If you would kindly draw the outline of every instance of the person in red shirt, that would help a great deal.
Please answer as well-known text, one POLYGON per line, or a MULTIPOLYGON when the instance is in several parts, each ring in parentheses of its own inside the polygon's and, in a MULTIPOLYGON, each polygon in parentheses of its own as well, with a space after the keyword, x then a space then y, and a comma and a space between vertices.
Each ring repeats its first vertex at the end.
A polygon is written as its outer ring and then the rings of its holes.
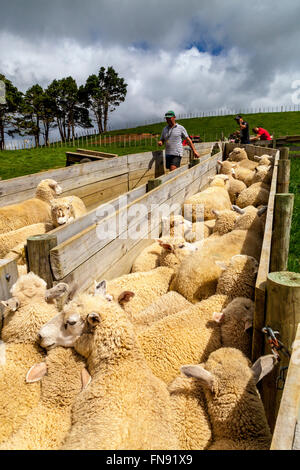
POLYGON ((251 130, 256 134, 256 137, 252 140, 272 140, 272 139, 268 131, 261 127, 255 127, 251 130))

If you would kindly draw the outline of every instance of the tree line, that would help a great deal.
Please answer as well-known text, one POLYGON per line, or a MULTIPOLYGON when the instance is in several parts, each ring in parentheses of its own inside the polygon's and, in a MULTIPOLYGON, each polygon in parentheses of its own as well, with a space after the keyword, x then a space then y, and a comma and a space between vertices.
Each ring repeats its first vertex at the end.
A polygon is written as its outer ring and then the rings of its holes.
POLYGON ((39 84, 35 84, 24 93, 18 90, 4 75, 0 73, 0 80, 5 84, 5 99, 0 106, 0 150, 4 149, 6 135, 12 137, 16 134, 23 136, 33 136, 35 140, 35 145, 39 147, 42 136, 46 145, 49 143, 49 134, 51 129, 58 128, 62 142, 64 142, 75 137, 75 126, 87 129, 93 127, 95 123, 100 134, 107 131, 109 113, 115 110, 125 99, 127 92, 127 85, 111 65, 106 69, 101 67, 97 75, 93 74, 88 77, 85 84, 78 87, 76 81, 71 76, 54 81, 44 90, 39 84))

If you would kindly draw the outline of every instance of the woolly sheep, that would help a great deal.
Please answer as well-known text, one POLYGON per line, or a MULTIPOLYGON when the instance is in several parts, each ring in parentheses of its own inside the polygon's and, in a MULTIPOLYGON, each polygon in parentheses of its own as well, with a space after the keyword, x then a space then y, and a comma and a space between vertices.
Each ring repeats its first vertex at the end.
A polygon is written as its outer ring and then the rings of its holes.
POLYGON ((66 224, 83 215, 86 214, 87 210, 85 205, 83 201, 79 197, 75 196, 66 196, 68 197, 58 198, 52 201, 51 202, 51 212, 52 222, 55 227, 66 224))
POLYGON ((29 225, 22 227, 18 229, 3 233, 0 234, 0 258, 4 258, 13 248, 20 244, 24 244, 28 237, 40 234, 43 234, 52 229, 52 224, 40 223, 36 223, 38 224, 29 225))
POLYGON ((261 156, 254 156, 254 160, 258 162, 258 166, 265 165, 273 165, 273 157, 272 157, 268 155, 265 155, 261 156))
POLYGON ((12 299, 0 302, 5 306, 2 333, 5 351, 5 359, 0 366, 0 442, 4 441, 12 432, 16 431, 32 408, 37 404, 40 393, 40 384, 33 384, 27 387, 24 381, 25 374, 33 362, 39 362, 43 359, 44 355, 37 342, 38 338, 38 332, 42 325, 58 313, 54 304, 47 304, 45 300, 46 290, 46 282, 32 273, 20 277, 11 289, 12 299))
POLYGON ((220 276, 217 285, 216 294, 227 294, 230 298, 239 297, 246 297, 252 299, 254 298, 255 282, 259 264, 255 258, 245 255, 235 255, 230 259, 229 263, 224 265, 224 270, 220 276))
POLYGON ((219 235, 223 235, 227 233, 233 229, 236 220, 238 216, 238 213, 234 210, 229 210, 219 211, 215 210, 213 211, 216 217, 216 220, 212 235, 216 236, 219 235))
POLYGON ((248 188, 253 182, 253 178, 255 174, 255 170, 251 170, 246 168, 241 167, 238 165, 233 166, 233 167, 231 171, 232 173, 232 177, 243 182, 248 188))
POLYGON ((146 329, 155 322, 165 317, 186 309, 193 305, 189 302, 182 296, 176 292, 170 291, 160 297, 149 306, 145 309, 140 312, 135 318, 134 323, 135 331, 138 333, 146 329))
POLYGON ((265 184, 261 182, 257 182, 245 189, 241 192, 236 200, 236 205, 242 208, 244 208, 250 205, 255 206, 264 205, 268 205, 269 193, 270 193, 269 189, 265 184))
POLYGON ((187 376, 197 379, 203 388, 206 398, 209 416, 212 427, 213 442, 208 450, 269 450, 271 442, 271 435, 265 414, 263 405, 256 387, 258 381, 273 369, 275 360, 273 355, 265 356, 258 359, 250 369, 250 362, 239 349, 229 348, 221 348, 211 353, 205 365, 186 365, 181 367, 181 371, 187 376))
POLYGON ((38 403, 30 412, 18 430, 6 441, 0 446, 0 450, 55 450, 60 448, 71 427, 71 409, 76 396, 80 393, 81 389, 86 387, 89 382, 89 375, 85 368, 85 361, 72 349, 68 349, 59 347, 49 352, 44 362, 36 364, 26 373, 26 382, 30 384, 42 380, 41 385, 41 395, 38 403))
POLYGON ((12 230, 16 230, 24 226, 45 222, 51 223, 51 213, 50 204, 52 200, 56 198, 56 196, 62 193, 62 189, 55 180, 49 179, 45 179, 39 183, 36 190, 35 197, 19 203, 2 207, 0 209, 0 233, 4 233, 12 230))
POLYGON ((201 219, 208 220, 216 218, 212 211, 213 210, 223 210, 232 208, 228 192, 226 189, 226 180, 217 175, 211 182, 209 187, 201 192, 195 194, 184 201, 184 213, 186 218, 195 222, 201 219), (197 215, 197 208, 203 206, 204 213, 200 209, 197 215))
POLYGON ((158 267, 159 267, 159 258, 161 254, 163 249, 160 244, 156 241, 147 247, 143 249, 141 253, 136 257, 133 263, 131 270, 132 273, 139 272, 144 272, 149 271, 158 267))
POLYGON ((248 158, 246 151, 242 148, 237 147, 233 149, 233 151, 229 154, 228 159, 228 161, 239 162, 243 160, 247 160, 248 158))
POLYGON ((169 218, 165 217, 162 218, 162 237, 170 236, 175 238, 182 237, 186 241, 191 243, 195 241, 199 240, 203 238, 207 238, 211 233, 211 229, 204 221, 192 223, 192 222, 187 220, 181 215, 173 215, 169 218))
POLYGON ((186 242, 181 239, 173 239, 168 238, 166 239, 162 238, 157 240, 160 245, 163 249, 161 254, 159 258, 159 262, 160 266, 164 266, 174 269, 174 273, 180 265, 182 261, 185 257, 198 250, 198 245, 194 243, 190 243, 186 242))
POLYGON ((257 234, 257 238, 262 238, 264 233, 264 214, 266 214, 267 206, 262 206, 259 208, 250 205, 243 209, 241 209, 237 206, 234 206, 236 211, 237 211, 241 214, 237 218, 234 225, 233 230, 248 230, 253 231, 257 234))
POLYGON ((165 384, 153 375, 144 358, 143 353, 135 337, 133 326, 120 306, 113 301, 109 302, 100 296, 93 296, 86 294, 81 294, 64 307, 65 322, 77 315, 83 318, 82 333, 73 345, 77 352, 86 358, 88 370, 92 378, 90 385, 77 396, 72 411, 72 427, 62 447, 63 450, 77 449, 82 450, 127 450, 177 449, 178 445, 173 428, 173 417, 170 401, 170 397, 165 384))
POLYGON ((257 183, 259 182, 264 183, 264 184, 269 186, 271 183, 272 176, 273 172, 273 167, 269 165, 262 165, 257 167, 254 171, 253 179, 251 184, 257 183))
POLYGON ((225 347, 234 347, 242 351, 247 357, 251 358, 252 333, 254 310, 254 303, 251 299, 243 297, 236 297, 220 312, 213 312, 212 319, 221 325, 221 344, 225 347))
POLYGON ((120 303, 133 322, 138 313, 147 307, 160 296, 168 292, 170 283, 174 273, 174 269, 162 266, 147 272, 140 272, 123 275, 123 276, 107 281, 107 293, 111 295, 114 300, 120 303))
POLYGON ((245 183, 242 181, 233 177, 233 174, 232 169, 236 166, 235 163, 232 163, 227 161, 221 162, 223 161, 217 161, 220 166, 220 171, 219 173, 227 175, 229 177, 228 182, 226 188, 228 192, 232 204, 235 204, 237 198, 242 191, 247 187, 245 183))

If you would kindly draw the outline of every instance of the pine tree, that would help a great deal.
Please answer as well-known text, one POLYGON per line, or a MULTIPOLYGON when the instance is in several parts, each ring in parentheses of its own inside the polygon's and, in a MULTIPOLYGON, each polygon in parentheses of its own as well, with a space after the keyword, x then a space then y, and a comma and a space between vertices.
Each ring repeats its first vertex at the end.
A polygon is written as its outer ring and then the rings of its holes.
POLYGON ((18 133, 16 122, 16 113, 19 111, 23 101, 23 94, 13 85, 11 81, 6 78, 3 74, 0 74, 0 81, 4 83, 5 91, 4 98, 4 102, 0 102, 0 150, 3 150, 5 145, 5 134, 12 136, 16 133, 18 133))

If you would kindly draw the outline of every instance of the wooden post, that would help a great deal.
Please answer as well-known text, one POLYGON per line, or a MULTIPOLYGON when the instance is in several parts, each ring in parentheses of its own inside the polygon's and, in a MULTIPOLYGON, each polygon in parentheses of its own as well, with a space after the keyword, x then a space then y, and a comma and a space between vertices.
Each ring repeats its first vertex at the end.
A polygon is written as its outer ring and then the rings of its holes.
POLYGON ((147 188, 147 192, 149 192, 157 187, 162 184, 162 181, 159 179, 150 179, 149 181, 148 179, 147 188))
MULTIPOLYGON (((4 259, 0 259, 0 300, 8 300, 11 296, 10 290, 13 285, 18 279, 18 274, 17 265, 15 260, 4 259)), ((4 308, 1 304, 0 306, 0 334, 2 327, 2 316, 4 308)))
MULTIPOLYGON (((284 272, 274 272, 268 274, 267 283, 266 326, 270 326, 273 331, 279 331, 280 335, 279 340, 291 351, 292 345, 295 338, 298 324, 300 321, 300 273, 284 272)), ((282 391, 277 388, 283 383, 277 383, 277 379, 282 367, 287 367, 290 359, 283 354, 280 354, 281 359, 272 372, 263 379, 261 394, 269 424, 272 432, 273 432, 280 403, 282 391)), ((265 340, 265 354, 270 354, 270 349, 269 344, 265 340)))
POLYGON ((189 164, 189 168, 190 168, 200 163, 200 159, 194 159, 190 161, 189 164))
POLYGON ((280 150, 280 160, 288 160, 289 158, 289 148, 287 147, 282 147, 280 150))
POLYGON ((155 178, 165 174, 164 162, 163 155, 163 151, 153 151, 152 153, 153 157, 155 160, 155 166, 154 170, 155 178))
POLYGON ((32 271, 39 276, 44 279, 47 283, 47 288, 53 287, 53 278, 50 263, 50 250, 57 245, 57 238, 55 235, 45 234, 41 234, 43 235, 38 235, 27 238, 27 249, 28 271, 32 271))
POLYGON ((278 167, 277 188, 277 193, 287 193, 289 192, 290 172, 290 160, 288 159, 279 159, 278 163, 278 167))
POLYGON ((275 199, 273 229, 270 262, 270 272, 281 271, 286 271, 287 269, 291 226, 294 200, 294 194, 276 194, 275 199))

